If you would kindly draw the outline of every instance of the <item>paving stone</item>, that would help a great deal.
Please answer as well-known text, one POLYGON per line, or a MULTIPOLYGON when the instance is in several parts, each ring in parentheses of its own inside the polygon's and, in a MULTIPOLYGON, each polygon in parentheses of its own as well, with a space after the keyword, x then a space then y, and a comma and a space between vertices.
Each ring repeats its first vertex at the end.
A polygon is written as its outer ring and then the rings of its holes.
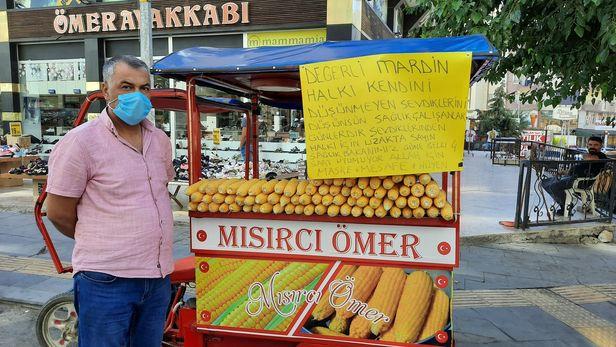
POLYGON ((48 278, 43 281, 34 285, 30 286, 30 289, 37 290, 52 291, 50 292, 60 293, 69 291, 73 289, 73 280, 71 279, 52 278, 48 278))
POLYGON ((44 281, 50 278, 43 276, 35 276, 27 274, 17 272, 5 271, 0 271, 0 285, 9 287, 26 288, 31 287, 44 281))
POLYGON ((46 302, 52 297, 58 294, 57 292, 48 291, 42 290, 38 290, 26 288, 18 288, 0 285, 0 297, 4 300, 22 302, 30 304, 38 305, 42 305, 46 302))
POLYGON ((454 316, 453 320, 454 328, 454 338, 456 339, 457 345, 463 346, 467 343, 480 343, 499 342, 514 341, 497 327, 484 317, 478 314, 476 310, 472 309, 458 309, 453 311, 454 316))
POLYGON ((587 304, 582 304, 581 306, 600 317, 612 323, 616 324, 616 301, 610 301, 612 302, 607 302, 587 304))

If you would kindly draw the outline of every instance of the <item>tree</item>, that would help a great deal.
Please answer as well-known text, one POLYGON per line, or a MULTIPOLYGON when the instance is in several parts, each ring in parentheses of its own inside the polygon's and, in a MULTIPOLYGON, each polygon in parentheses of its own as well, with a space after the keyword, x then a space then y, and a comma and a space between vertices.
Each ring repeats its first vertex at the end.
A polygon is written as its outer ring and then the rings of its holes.
POLYGON ((519 115, 505 108, 505 103, 506 93, 502 87, 499 87, 495 92, 494 97, 489 101, 490 105, 489 110, 480 113, 478 118, 479 122, 479 134, 484 135, 493 129, 497 130, 500 137, 519 137, 524 129, 528 128, 530 124, 527 119, 520 119, 519 115))
POLYGON ((501 52, 500 60, 487 74, 486 79, 492 83, 501 81, 507 72, 531 78, 534 87, 521 95, 521 101, 556 106, 563 98, 576 97, 578 108, 590 94, 593 104, 598 97, 608 101, 615 100, 616 93, 616 0, 519 0, 515 1, 493 0, 416 0, 417 6, 409 10, 415 14, 430 12, 427 21, 422 25, 410 30, 410 35, 426 37, 477 34, 484 34, 501 52))

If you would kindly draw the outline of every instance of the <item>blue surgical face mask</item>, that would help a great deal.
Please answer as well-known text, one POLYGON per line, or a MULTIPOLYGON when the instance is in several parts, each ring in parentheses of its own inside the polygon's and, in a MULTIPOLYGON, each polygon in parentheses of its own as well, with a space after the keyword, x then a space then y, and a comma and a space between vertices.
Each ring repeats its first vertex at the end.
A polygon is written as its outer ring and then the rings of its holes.
MULTIPOLYGON (((120 94, 116 100, 118 101, 117 106, 113 110, 114 114, 124 122, 129 125, 133 126, 138 124, 146 118, 152 107, 150 100, 141 92, 131 92, 133 93, 120 94)), ((109 104, 115 101, 114 99, 109 104)))

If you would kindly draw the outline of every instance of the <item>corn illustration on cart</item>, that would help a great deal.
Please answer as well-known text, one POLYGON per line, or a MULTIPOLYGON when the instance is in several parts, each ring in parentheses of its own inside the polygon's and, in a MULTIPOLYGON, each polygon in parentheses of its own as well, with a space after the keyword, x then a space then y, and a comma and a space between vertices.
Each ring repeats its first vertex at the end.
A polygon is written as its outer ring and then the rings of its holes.
MULTIPOLYGON (((184 322, 184 345, 189 346, 364 346, 454 345, 452 314, 453 282, 452 272, 459 262, 460 198, 460 170, 443 170, 437 174, 407 169, 383 166, 377 171, 353 171, 354 175, 326 174, 336 170, 315 163, 319 153, 325 153, 328 148, 318 146, 307 137, 309 179, 267 180, 259 177, 258 167, 259 157, 257 127, 260 104, 307 111, 309 101, 314 105, 340 99, 331 116, 348 109, 346 97, 357 97, 356 86, 349 81, 362 75, 370 56, 396 55, 407 60, 378 60, 378 72, 389 74, 448 72, 448 62, 437 57, 461 51, 468 57, 468 82, 476 82, 497 58, 499 52, 482 36, 444 38, 333 42, 301 46, 242 49, 189 48, 169 55, 156 63, 153 72, 164 77, 185 81, 187 86, 190 187, 191 249, 195 256, 197 308, 181 308, 182 316, 192 321, 184 322), (246 146, 251 149, 244 179, 200 179, 201 151, 200 116, 194 102, 196 86, 206 86, 251 100, 248 118, 249 135, 246 146), (348 61, 348 68, 321 68, 319 78, 314 67, 312 77, 305 71, 315 63, 348 61), (309 83, 335 81, 349 85, 307 91, 309 83), (427 54, 425 63, 404 54, 427 54)), ((421 85, 416 79, 372 83, 367 99, 381 92, 431 88, 430 82, 421 85)), ((383 99, 379 105, 405 105, 422 109, 426 104, 383 99)), ((317 123, 313 120, 311 134, 326 134, 332 123, 317 123)), ((458 151, 457 140, 463 141, 464 131, 447 133, 453 138, 448 153, 458 151)), ((387 141, 376 139, 373 148, 382 148, 387 141)), ((349 130, 361 134, 348 118, 349 130)), ((313 109, 313 117, 327 113, 313 109)), ((461 107, 465 119, 466 104, 463 100, 461 107)), ((344 165, 332 163, 339 172, 344 165)), ((335 127, 348 129, 339 121, 335 127)))

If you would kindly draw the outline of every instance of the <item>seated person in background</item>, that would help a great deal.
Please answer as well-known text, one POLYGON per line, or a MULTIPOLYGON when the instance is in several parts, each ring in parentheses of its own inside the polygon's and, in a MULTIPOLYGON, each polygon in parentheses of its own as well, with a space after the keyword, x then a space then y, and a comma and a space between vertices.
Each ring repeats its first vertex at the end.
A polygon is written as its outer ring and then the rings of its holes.
MULTIPOLYGON (((553 199, 559 205, 559 209, 555 212, 557 216, 564 216, 565 192, 566 190, 572 188, 575 179, 583 177, 596 177, 602 171, 605 166, 604 162, 596 163, 583 163, 574 165, 570 170, 568 175, 560 178, 556 177, 552 177, 542 180, 542 187, 553 199)), ((590 137, 587 143, 587 147, 589 153, 583 156, 583 160, 592 160, 607 159, 607 156, 600 151, 603 143, 601 137, 590 137)), ((592 185, 592 181, 588 184, 592 185)), ((579 187, 582 188, 589 188, 587 187, 579 187)))

